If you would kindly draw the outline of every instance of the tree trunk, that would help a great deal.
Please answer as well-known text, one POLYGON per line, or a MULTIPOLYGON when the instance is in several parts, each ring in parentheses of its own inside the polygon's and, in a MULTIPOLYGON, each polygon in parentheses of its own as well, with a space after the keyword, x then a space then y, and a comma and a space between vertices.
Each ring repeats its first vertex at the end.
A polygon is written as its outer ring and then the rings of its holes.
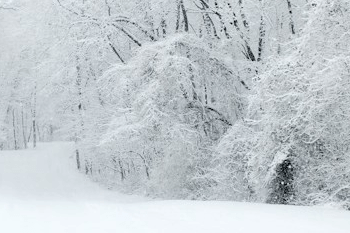
POLYGON ((18 147, 17 136, 16 129, 15 114, 15 109, 12 109, 12 117, 13 129, 14 145, 14 149, 16 150, 20 149, 18 147))
MULTIPOLYGON (((263 52, 265 44, 266 29, 265 26, 265 19, 262 11, 261 20, 260 18, 259 35, 258 53, 258 56, 257 61, 261 61, 262 59, 263 52)), ((261 3, 261 0, 260 1, 261 3)))
POLYGON ((36 148, 37 142, 36 120, 36 100, 37 102, 36 91, 37 87, 35 83, 35 87, 33 95, 33 100, 32 117, 32 126, 33 132, 32 130, 33 134, 33 148, 36 148))
POLYGON ((80 158, 79 150, 77 147, 75 153, 76 153, 76 157, 77 169, 80 170, 81 169, 81 165, 80 158))
POLYGON ((24 108, 22 104, 21 114, 22 128, 22 132, 23 138, 24 148, 27 149, 27 145, 26 126, 24 122, 25 122, 24 119, 24 108))
POLYGON ((293 14, 292 5, 290 0, 286 0, 287 2, 288 9, 290 22, 289 23, 290 29, 292 34, 294 35, 295 33, 295 24, 293 18, 293 14))
POLYGON ((183 0, 178 0, 177 7, 177 15, 176 28, 176 32, 179 32, 180 28, 180 25, 184 24, 184 31, 187 32, 189 31, 189 24, 187 14, 187 12, 184 6, 183 0), (181 14, 182 16, 182 23, 181 20, 181 14))
POLYGON ((238 3, 240 7, 240 13, 243 23, 243 24, 247 31, 248 32, 250 31, 249 24, 246 17, 245 12, 244 14, 243 0, 239 0, 238 3))
MULTIPOLYGON (((84 125, 83 116, 82 109, 83 111, 82 102, 82 77, 80 64, 80 60, 78 56, 76 56, 76 63, 77 61, 76 69, 77 73, 76 80, 76 85, 78 92, 78 104, 77 106, 79 121, 75 134, 76 154, 77 169, 78 167, 79 171, 81 167, 81 155, 79 149, 79 143, 81 139, 82 138, 84 125)), ((85 167, 86 169, 87 171, 87 167, 85 167)))
POLYGON ((122 181, 126 180, 125 179, 125 175, 123 167, 120 159, 119 158, 118 162, 120 170, 121 180, 122 181))

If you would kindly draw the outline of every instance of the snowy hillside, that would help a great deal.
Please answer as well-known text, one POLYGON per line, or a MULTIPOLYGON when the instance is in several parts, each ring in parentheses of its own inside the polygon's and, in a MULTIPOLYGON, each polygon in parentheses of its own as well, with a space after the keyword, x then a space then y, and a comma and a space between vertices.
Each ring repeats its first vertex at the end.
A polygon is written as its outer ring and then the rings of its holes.
POLYGON ((45 143, 39 145, 37 149, 30 149, 23 151, 0 151, 0 232, 11 233, 117 233, 198 233, 298 233, 350 233, 350 213, 346 211, 340 211, 317 207, 301 207, 225 202, 175 201, 159 201, 124 195, 103 189, 78 172, 75 167, 73 144, 67 143, 45 143))

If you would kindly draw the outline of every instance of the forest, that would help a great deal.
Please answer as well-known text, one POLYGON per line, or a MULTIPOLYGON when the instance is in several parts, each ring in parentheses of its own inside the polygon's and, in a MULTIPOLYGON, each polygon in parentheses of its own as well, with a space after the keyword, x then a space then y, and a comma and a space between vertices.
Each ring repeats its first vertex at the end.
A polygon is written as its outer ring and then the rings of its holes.
POLYGON ((308 206, 330 204, 350 210, 350 1, 341 0, 71 0, 0 0, 0 150, 19 150, 36 146, 37 142, 68 141, 74 142, 76 168, 96 182, 108 188, 129 194, 137 194, 154 198, 200 200, 222 200, 308 206))

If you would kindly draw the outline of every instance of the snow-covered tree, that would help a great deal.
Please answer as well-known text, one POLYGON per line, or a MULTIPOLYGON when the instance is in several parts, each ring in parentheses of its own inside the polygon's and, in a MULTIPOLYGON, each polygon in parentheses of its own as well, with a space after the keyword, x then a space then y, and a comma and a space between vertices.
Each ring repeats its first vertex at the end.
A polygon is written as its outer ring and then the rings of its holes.
POLYGON ((193 187, 186 187, 192 183, 191 178, 198 172, 209 155, 208 146, 220 138, 233 123, 242 117, 244 109, 244 99, 241 94, 247 91, 247 86, 231 64, 221 58, 201 40, 195 37, 184 34, 147 46, 139 51, 127 66, 122 65, 112 69, 107 76, 106 84, 111 86, 110 93, 115 93, 114 99, 117 103, 118 109, 114 116, 105 140, 109 145, 112 140, 115 147, 114 152, 123 158, 130 156, 137 158, 134 164, 142 163, 138 166, 143 167, 145 177, 158 180, 152 184, 158 186, 163 184, 162 191, 172 193, 191 192, 187 189, 197 189, 193 187), (180 179, 175 182, 174 177, 180 179))
POLYGON ((251 159, 251 166, 255 167, 250 177, 255 183, 255 190, 263 200, 275 203, 289 203, 314 204, 333 201, 349 203, 349 162, 348 137, 349 125, 348 116, 350 109, 348 104, 349 80, 350 75, 349 71, 348 32, 350 25, 349 3, 342 1, 331 1, 325 0, 309 4, 308 21, 303 31, 303 35, 291 45, 290 54, 278 59, 272 59, 262 77, 259 95, 261 100, 260 105, 263 112, 260 124, 262 133, 257 147, 251 159))

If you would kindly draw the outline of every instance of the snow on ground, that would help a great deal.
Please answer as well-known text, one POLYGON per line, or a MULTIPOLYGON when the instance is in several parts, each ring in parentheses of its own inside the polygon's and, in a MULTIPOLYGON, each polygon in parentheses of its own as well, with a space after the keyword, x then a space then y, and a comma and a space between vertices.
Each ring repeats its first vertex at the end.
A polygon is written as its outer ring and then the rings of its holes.
POLYGON ((75 170, 73 147, 71 143, 47 143, 40 144, 39 148, 23 151, 6 151, 0 152, 0 233, 7 233, 113 233, 132 233, 136 232, 145 233, 221 233, 225 232, 230 233, 350 233, 350 212, 334 210, 317 207, 301 207, 225 202, 173 201, 156 201, 133 196, 128 196, 103 189, 75 170))

